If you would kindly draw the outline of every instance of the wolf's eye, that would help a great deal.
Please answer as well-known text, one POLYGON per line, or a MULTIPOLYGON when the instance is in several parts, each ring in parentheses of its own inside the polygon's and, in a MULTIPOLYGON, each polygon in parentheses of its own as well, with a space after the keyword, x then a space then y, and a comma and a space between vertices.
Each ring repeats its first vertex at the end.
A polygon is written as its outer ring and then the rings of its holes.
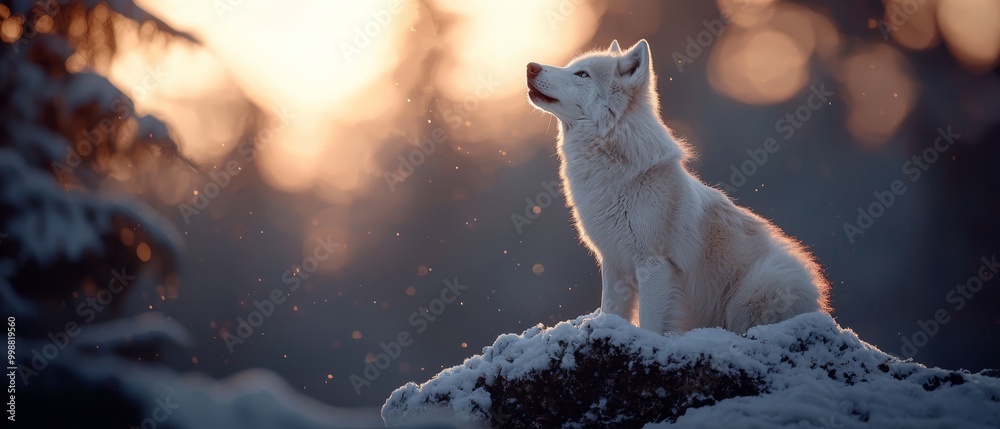
POLYGON ((579 72, 574 73, 574 75, 585 78, 589 78, 591 76, 585 71, 577 71, 579 72))

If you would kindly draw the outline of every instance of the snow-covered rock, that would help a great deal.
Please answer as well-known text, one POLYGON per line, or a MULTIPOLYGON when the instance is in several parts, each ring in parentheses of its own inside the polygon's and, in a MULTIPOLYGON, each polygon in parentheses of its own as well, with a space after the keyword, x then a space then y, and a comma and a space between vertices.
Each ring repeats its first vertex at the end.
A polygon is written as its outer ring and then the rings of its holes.
POLYGON ((635 327, 620 317, 597 312, 547 328, 538 325, 519 335, 507 334, 461 365, 445 370, 421 385, 409 383, 393 392, 381 410, 387 426, 437 419, 443 415, 470 426, 501 427, 661 427, 724 427, 728 429, 771 427, 817 427, 1000 428, 1000 382, 995 371, 976 374, 932 368, 896 358, 859 339, 852 330, 841 328, 830 316, 820 313, 805 314, 777 324, 755 327, 743 336, 717 328, 696 329, 681 335, 663 336, 635 327))

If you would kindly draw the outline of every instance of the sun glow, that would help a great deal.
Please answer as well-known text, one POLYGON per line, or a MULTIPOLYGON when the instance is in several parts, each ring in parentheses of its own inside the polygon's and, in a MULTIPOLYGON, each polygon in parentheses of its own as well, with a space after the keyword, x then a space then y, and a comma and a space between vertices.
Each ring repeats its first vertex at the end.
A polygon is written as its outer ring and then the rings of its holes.
MULTIPOLYGON (((482 145, 505 133, 530 109, 523 101, 523 67, 528 61, 565 62, 594 34, 602 3, 586 4, 564 0, 495 2, 381 0, 372 2, 300 0, 284 2, 208 2, 181 0, 168 3, 146 0, 138 3, 176 28, 191 33, 204 44, 203 52, 187 52, 162 58, 170 83, 150 89, 141 107, 164 118, 174 127, 184 153, 201 163, 215 162, 233 151, 247 124, 249 106, 226 99, 244 97, 272 117, 288 118, 277 128, 272 118, 257 119, 271 139, 257 148, 263 156, 254 158, 270 186, 289 191, 315 190, 325 199, 342 199, 337 193, 362 187, 389 166, 376 162, 377 154, 390 141, 419 143, 433 127, 443 127, 449 144, 472 141, 482 145), (196 112, 170 104, 170 99, 207 98, 212 107, 196 112), (432 122, 443 115, 445 124, 432 122), (537 41, 559 39, 558 44, 537 41)), ((144 80, 142 65, 154 60, 127 51, 111 70, 115 83, 126 89, 144 80)), ((484 148, 476 153, 503 153, 505 162, 511 162, 511 140, 505 137, 495 144, 500 151, 484 148)))

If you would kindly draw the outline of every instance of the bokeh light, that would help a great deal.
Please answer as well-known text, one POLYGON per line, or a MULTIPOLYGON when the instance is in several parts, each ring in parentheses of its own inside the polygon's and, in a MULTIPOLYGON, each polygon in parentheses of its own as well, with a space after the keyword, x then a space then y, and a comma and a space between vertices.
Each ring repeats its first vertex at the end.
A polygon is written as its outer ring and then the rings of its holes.
POLYGON ((22 31, 23 17, 8 17, 0 22, 0 40, 8 43, 12 43, 20 38, 22 31))
POLYGON ((885 10, 883 19, 879 22, 875 23, 878 31, 882 34, 883 38, 890 37, 902 46, 916 50, 929 48, 936 45, 939 39, 935 10, 936 12, 937 2, 933 0, 928 0, 924 2, 920 2, 913 0, 884 0, 885 10))
POLYGON ((976 71, 986 71, 992 69, 997 63, 1000 56, 1000 2, 993 0, 940 0, 938 18, 944 38, 955 57, 969 69, 976 71))
MULTIPOLYGON (((489 147, 492 137, 508 134, 513 116, 524 114, 522 65, 530 61, 562 62, 572 57, 593 34, 603 4, 556 1, 481 2, 437 1, 430 2, 400 1, 363 2, 299 0, 284 4, 276 15, 272 9, 245 3, 219 9, 205 2, 187 0, 168 3, 149 1, 139 3, 177 28, 188 31, 203 41, 214 62, 198 52, 177 52, 173 58, 159 57, 165 68, 183 72, 170 75, 173 82, 205 81, 204 87, 172 88, 169 83, 155 87, 156 95, 144 106, 175 127, 184 153, 203 164, 219 160, 234 149, 235 133, 243 132, 247 107, 238 103, 242 96, 263 107, 268 116, 258 121, 258 130, 273 135, 255 160, 268 184, 284 191, 312 191, 328 202, 346 202, 389 166, 376 161, 376 155, 387 142, 405 140, 415 145, 426 136, 426 124, 445 128, 450 139, 480 142, 463 150, 467 155, 493 157, 497 163, 525 159, 532 153, 509 150, 527 137, 520 129, 515 139, 499 138, 489 147), (169 101, 183 97, 207 101, 201 109, 180 108, 169 101), (274 128, 272 117, 290 116, 284 113, 293 111, 294 118, 274 128), (498 23, 509 19, 518 22, 517 31, 498 23), (444 26, 433 25, 430 20, 448 17, 444 26), (445 116, 445 124, 431 122, 437 115, 445 116), (564 40, 559 44, 538 42, 553 39, 564 40), (204 74, 207 79, 187 75, 204 74)), ((144 77, 135 55, 123 55, 116 67, 116 83, 125 88, 132 87, 144 77)))
POLYGON ((148 244, 142 242, 137 246, 136 250, 136 254, 139 259, 144 262, 149 261, 152 256, 151 250, 148 244))
POLYGON ((464 136, 478 141, 510 128, 509 115, 514 112, 523 113, 522 104, 513 101, 524 99, 523 65, 533 61, 560 65, 572 58, 593 35, 604 9, 602 2, 580 2, 553 0, 538 1, 526 0, 499 2, 484 0, 471 1, 451 0, 439 0, 434 2, 444 12, 455 16, 456 22, 442 32, 442 50, 448 54, 434 70, 436 88, 452 102, 460 104, 472 118, 460 128, 464 136), (516 23, 516 25, 497 25, 497 23, 516 23))
POLYGON ((777 103, 788 99, 801 90, 810 79, 810 63, 814 57, 828 61, 833 59, 839 44, 839 35, 828 19, 806 7, 766 2, 744 3, 721 1, 720 7, 734 12, 728 17, 733 22, 719 37, 712 49, 708 69, 710 83, 715 90, 747 104, 765 105, 777 103))
POLYGON ((808 58, 799 51, 791 36, 779 31, 768 29, 734 32, 735 36, 722 38, 718 49, 713 51, 713 55, 710 61, 710 81, 715 89, 733 98, 749 104, 772 104, 788 99, 804 85, 808 77, 807 64, 808 58))
POLYGON ((847 126, 852 135, 863 143, 872 144, 884 143, 892 136, 910 111, 917 96, 917 87, 910 75, 908 62, 897 50, 884 44, 877 44, 861 48, 855 53, 846 58, 841 70, 840 79, 845 89, 843 93, 846 101, 850 107, 847 122, 847 126))

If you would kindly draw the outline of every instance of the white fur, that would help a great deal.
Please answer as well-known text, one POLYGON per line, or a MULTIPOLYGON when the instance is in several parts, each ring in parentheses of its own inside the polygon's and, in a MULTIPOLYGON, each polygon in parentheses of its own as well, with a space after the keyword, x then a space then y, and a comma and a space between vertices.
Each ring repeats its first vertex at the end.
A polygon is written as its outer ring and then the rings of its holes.
POLYGON ((734 203, 722 192, 706 185, 684 168, 689 148, 674 138, 660 119, 649 45, 645 40, 622 52, 615 40, 609 50, 581 55, 564 68, 529 64, 528 81, 530 103, 556 117, 560 126, 558 144, 563 185, 582 241, 595 253, 601 265, 603 285, 601 310, 625 317, 644 328, 658 332, 681 332, 695 328, 720 326, 739 333, 753 326, 777 322, 805 312, 828 311, 827 296, 828 285, 806 249, 770 223, 734 203))

